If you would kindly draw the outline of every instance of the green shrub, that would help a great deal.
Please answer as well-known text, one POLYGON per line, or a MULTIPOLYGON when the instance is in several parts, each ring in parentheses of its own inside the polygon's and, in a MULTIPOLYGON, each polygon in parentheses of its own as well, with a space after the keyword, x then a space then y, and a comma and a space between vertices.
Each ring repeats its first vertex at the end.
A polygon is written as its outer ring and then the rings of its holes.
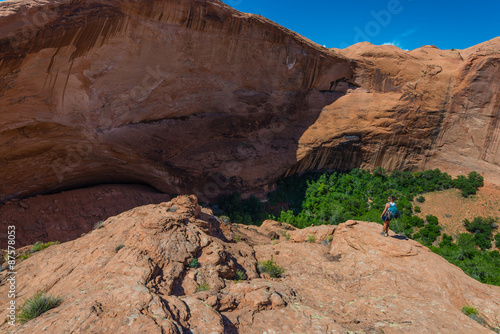
POLYGON ((410 226, 415 227, 424 227, 424 220, 421 218, 417 216, 412 216, 407 220, 409 220, 410 226))
POLYGON ((498 233, 496 234, 494 240, 495 238, 496 247, 500 249, 500 233, 498 233))
POLYGON ((120 244, 115 247, 115 251, 116 253, 121 250, 124 246, 123 244, 120 244))
POLYGON ((425 197, 424 196, 420 196, 416 198, 417 201, 421 203, 424 203, 425 201, 425 197))
MULTIPOLYGON (((425 246, 430 246, 434 243, 441 233, 441 227, 437 217, 432 215, 427 215, 425 220, 429 223, 419 230, 413 237, 416 240, 421 241, 425 246)), ((416 224, 421 224, 417 217, 413 215, 416 224)))
POLYGON ((465 218, 463 222, 466 230, 474 234, 474 240, 475 244, 483 250, 490 249, 492 246, 491 242, 493 238, 493 230, 497 228, 496 219, 491 217, 476 217, 471 221, 465 218))
POLYGON ((26 253, 24 254, 19 256, 18 259, 22 261, 22 260, 26 260, 28 257, 29 259, 30 253, 26 253))
POLYGON ((463 269, 466 274, 483 283, 496 285, 500 285, 500 260, 500 254, 497 250, 491 251, 487 251, 479 250, 476 245, 473 234, 467 233, 463 233, 458 236, 457 242, 453 243, 451 237, 443 235, 443 240, 440 244, 440 247, 431 247, 431 250, 442 256, 451 263, 463 269))
POLYGON ((43 243, 38 241, 32 247, 30 251, 30 253, 32 253, 37 252, 56 244, 60 244, 60 242, 59 241, 43 243))
POLYGON ((484 319, 479 315, 478 310, 474 307, 470 305, 466 305, 462 307, 462 312, 466 315, 474 320, 480 324, 484 324, 484 319))
POLYGON ((236 270, 235 276, 234 280, 238 281, 242 281, 247 279, 247 276, 245 272, 241 270, 236 270))
POLYGON ((290 234, 288 234, 286 229, 284 229, 281 231, 281 235, 284 237, 285 237, 286 240, 289 240, 290 238, 290 234))
POLYGON ((454 187, 461 190, 462 196, 466 197, 476 194, 478 188, 484 186, 484 180, 482 176, 477 172, 473 171, 468 174, 468 178, 460 174, 453 182, 454 187))
POLYGON ((38 291, 30 298, 26 300, 20 310, 18 317, 19 321, 23 323, 35 318, 47 311, 58 306, 63 300, 59 297, 51 296, 42 291, 38 291))
POLYGON ((199 265, 198 259, 196 258, 194 258, 190 261, 189 266, 191 268, 197 268, 199 265))
POLYGON ((322 244, 325 246, 329 244, 333 239, 333 235, 329 234, 331 235, 326 235, 328 236, 324 239, 326 240, 323 240, 322 244))
POLYGON ((258 263, 258 269, 261 273, 265 273, 269 274, 269 275, 274 278, 279 278, 286 271, 275 263, 272 256, 270 260, 264 261, 258 263))
POLYGON ((448 235, 445 233, 444 232, 442 240, 439 245, 439 247, 451 247, 453 243, 453 237, 448 235))
POLYGON ((314 243, 316 242, 316 238, 315 235, 309 234, 311 235, 307 235, 307 237, 305 241, 309 243, 314 243))
POLYGON ((470 305, 466 305, 462 307, 462 311, 465 315, 469 316, 474 315, 478 315, 478 310, 474 307, 470 305))
POLYGON ((438 225, 439 223, 438 218, 435 216, 430 214, 426 216, 426 219, 429 224, 434 225, 438 225))
POLYGON ((421 212, 421 208, 418 206, 416 206, 413 208, 415 213, 420 213, 421 212))
POLYGON ((230 222, 240 224, 260 224, 266 216, 264 212, 264 203, 262 202, 254 196, 247 199, 241 199, 241 195, 235 192, 234 194, 223 196, 217 202, 215 211, 219 211, 229 218, 230 222))
POLYGON ((206 291, 210 290, 210 285, 207 283, 201 283, 201 285, 200 283, 196 289, 196 292, 206 291))
POLYGON ((105 227, 104 221, 98 221, 98 222, 94 224, 93 229, 94 230, 100 229, 105 227))
POLYGON ((220 216, 219 219, 223 222, 227 224, 230 224, 231 222, 230 218, 228 216, 222 215, 224 216, 220 216))

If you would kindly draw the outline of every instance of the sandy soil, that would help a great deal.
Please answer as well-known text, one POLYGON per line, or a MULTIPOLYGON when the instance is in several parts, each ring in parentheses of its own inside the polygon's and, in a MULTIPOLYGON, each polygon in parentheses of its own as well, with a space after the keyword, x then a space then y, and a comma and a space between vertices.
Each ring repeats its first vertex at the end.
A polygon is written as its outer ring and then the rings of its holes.
MULTIPOLYGON (((478 190, 478 194, 467 198, 462 197, 459 189, 452 189, 431 193, 423 194, 426 200, 423 204, 414 200, 413 204, 421 207, 421 213, 418 215, 423 218, 428 214, 432 214, 438 217, 440 225, 444 226, 442 232, 457 237, 461 233, 467 232, 462 222, 465 219, 472 219, 475 217, 484 216, 500 217, 500 187, 488 184, 478 190)), ((500 229, 498 229, 494 233, 499 233, 500 229)))

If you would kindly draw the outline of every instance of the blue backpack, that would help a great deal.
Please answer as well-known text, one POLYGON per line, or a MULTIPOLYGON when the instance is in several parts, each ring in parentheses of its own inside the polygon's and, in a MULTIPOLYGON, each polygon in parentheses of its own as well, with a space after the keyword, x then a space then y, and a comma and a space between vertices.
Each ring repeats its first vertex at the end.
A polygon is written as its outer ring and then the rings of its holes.
POLYGON ((397 208, 395 203, 394 205, 390 205, 390 206, 386 213, 389 218, 391 219, 395 218, 399 218, 400 217, 400 213, 397 208))

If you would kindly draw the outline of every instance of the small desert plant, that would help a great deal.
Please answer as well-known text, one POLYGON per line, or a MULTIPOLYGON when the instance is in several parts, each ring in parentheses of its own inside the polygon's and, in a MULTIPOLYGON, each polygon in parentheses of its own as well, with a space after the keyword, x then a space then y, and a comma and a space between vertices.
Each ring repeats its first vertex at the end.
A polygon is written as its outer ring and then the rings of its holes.
POLYGON ((18 317, 19 321, 23 323, 35 318, 47 311, 58 306, 62 302, 62 298, 48 295, 43 291, 37 291, 32 297, 26 300, 20 310, 18 317))
POLYGON ((258 263, 258 270, 262 273, 266 273, 270 275, 271 277, 276 278, 281 277, 285 270, 277 265, 274 261, 272 255, 270 260, 264 261, 258 263))
POLYGON ((199 265, 198 259, 196 258, 194 258, 190 261, 189 266, 191 268, 197 268, 199 265))
POLYGON ((478 315, 478 311, 474 306, 468 305, 466 305, 462 307, 462 311, 465 315, 469 316, 474 315, 478 315))
POLYGON ((115 247, 115 251, 116 253, 121 250, 124 246, 124 244, 120 244, 115 247))
POLYGON ((234 280, 237 281, 242 281, 247 279, 247 276, 244 271, 240 270, 237 270, 235 274, 235 276, 234 280))
POLYGON ((219 219, 223 222, 227 224, 230 224, 231 222, 230 218, 227 216, 220 216, 219 219))
POLYGON ((32 253, 37 252, 56 244, 57 244, 61 243, 58 241, 43 243, 39 241, 32 246, 30 253, 32 253))
POLYGON ((417 201, 421 203, 424 203, 425 201, 425 197, 424 196, 420 196, 416 198, 417 201))
POLYGON ((285 238, 286 238, 287 241, 290 240, 291 235, 290 234, 286 234, 285 238))
POLYGON ((178 210, 178 206, 176 205, 174 205, 167 210, 171 212, 176 212, 178 210))
POLYGON ((236 242, 240 242, 242 237, 241 234, 239 234, 235 236, 234 239, 236 242))
POLYGON ((478 310, 474 307, 470 305, 466 305, 462 307, 462 312, 466 315, 480 324, 482 324, 484 323, 484 319, 480 316, 478 310))
POLYGON ((104 228, 104 221, 100 221, 96 223, 95 223, 93 227, 93 230, 95 230, 99 229, 104 228))
POLYGON ((201 283, 201 285, 200 283, 196 289, 196 292, 206 291, 210 290, 210 285, 207 283, 201 283))
POLYGON ((324 245, 328 245, 333 239, 333 235, 331 233, 330 235, 326 235, 328 236, 324 239, 326 240, 323 240, 322 244, 324 245))
POLYGON ((18 259, 22 261, 22 260, 26 260, 30 255, 30 253, 26 253, 24 254, 19 256, 18 259))
POLYGON ((414 210, 415 213, 420 213, 421 212, 421 208, 418 206, 414 206, 413 210, 414 210))
POLYGON ((316 241, 316 239, 315 235, 308 235, 305 241, 309 243, 315 243, 316 241))

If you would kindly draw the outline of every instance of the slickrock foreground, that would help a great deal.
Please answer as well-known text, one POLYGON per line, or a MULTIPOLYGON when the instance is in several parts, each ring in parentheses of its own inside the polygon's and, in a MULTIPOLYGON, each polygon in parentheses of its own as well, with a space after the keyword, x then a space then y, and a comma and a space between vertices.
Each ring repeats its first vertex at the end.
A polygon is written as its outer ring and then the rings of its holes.
MULTIPOLYGON (((209 209, 200 208, 194 196, 180 196, 167 203, 136 208, 107 220, 104 226, 76 240, 52 246, 32 255, 17 266, 17 290, 19 303, 40 289, 63 298, 62 304, 33 320, 13 328, 6 323, 0 324, 0 331, 22 333, 321 333, 363 332, 368 333, 493 333, 488 327, 500 326, 500 287, 481 284, 416 242, 392 234, 386 238, 379 235, 381 226, 376 223, 349 221, 336 227, 313 227, 308 230, 317 236, 317 244, 302 242, 297 230, 285 224, 268 221, 261 227, 228 225, 215 218, 209 209), (282 278, 273 279, 266 275, 259 276, 256 262, 272 259, 286 270, 282 278), (475 305, 485 321, 485 327, 461 313, 463 305, 475 305), (249 279, 239 282, 233 281, 237 269, 245 272, 249 279), (195 292, 201 284, 208 284, 209 291, 195 292), (198 259, 199 267, 192 269, 189 265, 194 257, 198 259), (324 240, 332 233, 334 239, 329 243, 324 240), (281 238, 272 243, 269 235, 281 238), (290 234, 289 242, 284 236, 290 234)), ((0 304, 7 305, 6 271, 1 273, 0 304)), ((5 318, 6 310, 1 308, 0 318, 5 318)))
POLYGON ((280 177, 302 171, 327 168, 346 169, 357 167, 416 170, 439 167, 452 174, 466 173, 472 170, 480 171, 490 183, 500 184, 499 124, 500 82, 500 37, 465 50, 442 50, 429 46, 406 52, 393 46, 375 46, 362 42, 343 50, 324 48, 260 16, 241 13, 217 0, 40 0, 8 0, 0 3, 0 175, 4 175, 0 187, 0 201, 103 183, 145 183, 170 194, 197 194, 204 202, 222 193, 265 193, 280 177))

